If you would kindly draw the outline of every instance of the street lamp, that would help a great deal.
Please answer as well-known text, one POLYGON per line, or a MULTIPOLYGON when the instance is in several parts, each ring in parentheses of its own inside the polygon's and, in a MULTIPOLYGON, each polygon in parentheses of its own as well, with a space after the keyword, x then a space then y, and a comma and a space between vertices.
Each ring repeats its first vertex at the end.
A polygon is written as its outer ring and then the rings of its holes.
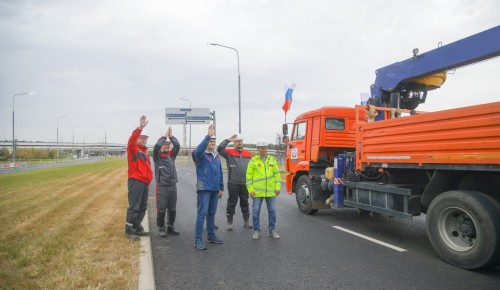
POLYGON ((239 54, 237 50, 235 48, 219 44, 215 43, 206 43, 213 46, 218 46, 234 50, 235 51, 237 56, 238 72, 238 105, 239 117, 239 121, 238 125, 239 127, 239 131, 240 135, 242 133, 241 126, 241 92, 240 75, 239 58, 239 54))
POLYGON ((68 115, 65 115, 57 117, 57 144, 56 142, 57 146, 56 157, 56 162, 60 161, 59 160, 59 139, 58 137, 59 133, 58 135, 59 129, 59 120, 63 118, 66 118, 67 116, 68 115))
POLYGON ((81 157, 82 159, 86 159, 85 148, 85 142, 86 138, 89 134, 89 132, 86 132, 83 137, 83 144, 81 157))
POLYGON ((15 97, 21 95, 34 94, 34 92, 28 92, 26 93, 21 93, 13 95, 13 104, 12 115, 12 119, 13 133, 12 131, 13 136, 12 140, 13 146, 13 162, 15 167, 16 150, 15 133, 15 97))
MULTIPOLYGON (((191 153, 191 122, 189 125, 189 153, 191 153)), ((192 109, 191 105, 191 101, 188 99, 183 98, 179 98, 177 99, 189 102, 190 110, 192 109)), ((188 162, 189 164, 191 159, 189 155, 188 154, 188 162)), ((185 121, 185 125, 187 122, 187 118, 185 121)))
POLYGON ((74 132, 75 128, 78 128, 79 126, 80 125, 77 125, 73 126, 72 142, 72 159, 74 159, 75 144, 74 143, 74 132))
POLYGON ((104 139, 105 141, 105 153, 104 151, 105 156, 105 160, 107 160, 107 133, 106 129, 98 125, 97 127, 98 127, 104 130, 105 136, 104 135, 105 139, 104 139))

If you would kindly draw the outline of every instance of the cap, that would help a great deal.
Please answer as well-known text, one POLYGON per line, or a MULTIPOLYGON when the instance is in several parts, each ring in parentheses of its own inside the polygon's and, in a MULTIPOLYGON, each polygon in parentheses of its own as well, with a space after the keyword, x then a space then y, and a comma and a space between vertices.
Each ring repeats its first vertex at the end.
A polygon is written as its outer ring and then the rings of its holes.
POLYGON ((215 135, 213 135, 209 138, 212 139, 217 139, 215 135))
POLYGON ((259 147, 267 147, 267 143, 265 139, 260 139, 256 142, 256 146, 259 147))
POLYGON ((147 130, 143 129, 142 130, 140 134, 140 136, 144 136, 149 137, 149 134, 147 130))
POLYGON ((244 136, 242 134, 238 134, 237 133, 236 138, 235 140, 239 140, 243 141, 244 140, 244 136))

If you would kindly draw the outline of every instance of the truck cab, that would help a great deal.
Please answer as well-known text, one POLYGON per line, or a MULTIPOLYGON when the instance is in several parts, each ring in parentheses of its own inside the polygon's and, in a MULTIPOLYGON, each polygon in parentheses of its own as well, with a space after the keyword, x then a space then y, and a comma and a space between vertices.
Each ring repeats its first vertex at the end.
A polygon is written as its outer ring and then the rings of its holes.
MULTIPOLYGON (((289 173, 286 177, 286 189, 289 194, 296 192, 298 206, 304 213, 312 214, 321 208, 331 208, 324 202, 331 194, 321 189, 321 180, 320 176, 324 174, 326 168, 333 166, 336 155, 341 152, 354 151, 356 136, 355 126, 356 120, 356 109, 346 107, 323 107, 299 115, 294 122, 289 139, 287 150, 286 169, 289 173)), ((360 120, 366 120, 366 115, 363 111, 360 120)))

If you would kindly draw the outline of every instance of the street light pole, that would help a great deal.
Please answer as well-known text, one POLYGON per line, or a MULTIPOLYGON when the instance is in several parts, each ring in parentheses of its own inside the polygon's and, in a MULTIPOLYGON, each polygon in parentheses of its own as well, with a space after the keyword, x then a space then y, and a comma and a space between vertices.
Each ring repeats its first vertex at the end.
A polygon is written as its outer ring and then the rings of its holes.
POLYGON ((105 153, 104 151, 105 156, 105 160, 107 160, 107 133, 106 129, 100 126, 97 126, 100 128, 104 130, 105 134, 105 141, 104 139, 105 143, 105 153))
POLYGON ((86 158, 85 151, 85 140, 86 138, 89 134, 89 132, 86 132, 84 135, 83 140, 83 144, 81 157, 82 159, 86 159, 85 156, 86 158))
POLYGON ((15 97, 20 95, 33 94, 35 93, 33 92, 29 92, 27 93, 21 93, 13 95, 13 104, 12 115, 12 119, 13 133, 12 131, 13 136, 12 140, 13 146, 13 162, 15 167, 16 157, 16 151, 15 132, 15 97))
POLYGON ((238 74, 238 103, 239 121, 238 125, 239 127, 239 131, 240 135, 242 133, 241 126, 241 90, 240 73, 239 58, 239 54, 237 50, 235 48, 219 44, 215 43, 206 43, 213 46, 218 46, 234 50, 235 51, 237 56, 238 74))
MULTIPOLYGON (((188 163, 190 163, 191 159, 189 155, 191 152, 191 122, 189 125, 189 150, 188 159, 188 163)), ((183 100, 189 102, 190 110, 192 109, 191 105, 191 101, 188 99, 183 98, 179 98, 177 99, 183 100)), ((187 118, 185 122, 186 124, 187 122, 187 118)))
POLYGON ((74 159, 75 144, 74 141, 74 132, 75 128, 79 127, 79 125, 74 125, 76 126, 73 126, 72 142, 72 159, 74 159))
POLYGON ((57 141, 56 145, 57 143, 56 158, 56 162, 60 161, 59 160, 59 138, 58 138, 59 121, 60 119, 68 117, 66 116, 68 115, 65 115, 57 117, 57 140, 55 141, 57 141))

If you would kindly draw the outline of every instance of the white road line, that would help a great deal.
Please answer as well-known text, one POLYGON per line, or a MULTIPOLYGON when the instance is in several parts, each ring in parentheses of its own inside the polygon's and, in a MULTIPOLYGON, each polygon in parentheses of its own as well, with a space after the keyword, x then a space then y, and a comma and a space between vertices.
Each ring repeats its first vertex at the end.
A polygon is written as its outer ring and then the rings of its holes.
MULTIPOLYGON (((186 171, 184 172, 189 175, 193 173, 186 171)), ((181 169, 176 168, 177 171, 181 171, 181 169)))
POLYGON ((400 252, 404 252, 408 250, 404 249, 403 249, 384 242, 378 240, 361 234, 355 232, 338 226, 332 226, 332 227, 337 229, 351 234, 362 238, 367 240, 381 245, 392 249, 400 252))

